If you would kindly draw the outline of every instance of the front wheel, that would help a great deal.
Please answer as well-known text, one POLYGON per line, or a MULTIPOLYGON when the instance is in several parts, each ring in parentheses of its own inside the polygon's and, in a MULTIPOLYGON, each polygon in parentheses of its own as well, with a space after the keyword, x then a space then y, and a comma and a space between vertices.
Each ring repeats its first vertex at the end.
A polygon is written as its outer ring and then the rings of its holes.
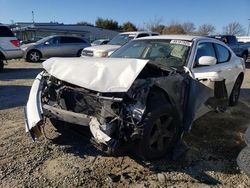
POLYGON ((156 97, 157 100, 151 99, 150 103, 147 107, 148 109, 146 113, 142 123, 143 129, 143 136, 139 141, 138 139, 138 144, 135 149, 135 152, 141 157, 148 160, 155 160, 161 158, 168 153, 170 153, 179 140, 181 134, 180 119, 179 115, 169 102, 164 101, 160 98, 156 97))
POLYGON ((41 53, 38 51, 32 50, 34 51, 30 51, 27 56, 27 60, 31 62, 39 62, 41 59, 41 53))

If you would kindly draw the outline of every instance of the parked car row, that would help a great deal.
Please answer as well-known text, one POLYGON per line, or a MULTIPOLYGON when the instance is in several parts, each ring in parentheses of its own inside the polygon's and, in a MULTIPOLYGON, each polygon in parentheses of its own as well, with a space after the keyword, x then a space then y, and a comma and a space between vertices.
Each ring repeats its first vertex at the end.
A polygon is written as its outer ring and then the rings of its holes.
POLYGON ((140 32, 128 32, 120 33, 105 45, 97 45, 85 48, 82 52, 81 56, 84 57, 106 57, 110 55, 116 50, 131 40, 138 38, 150 36, 156 36, 160 34, 156 32, 138 31, 140 32))

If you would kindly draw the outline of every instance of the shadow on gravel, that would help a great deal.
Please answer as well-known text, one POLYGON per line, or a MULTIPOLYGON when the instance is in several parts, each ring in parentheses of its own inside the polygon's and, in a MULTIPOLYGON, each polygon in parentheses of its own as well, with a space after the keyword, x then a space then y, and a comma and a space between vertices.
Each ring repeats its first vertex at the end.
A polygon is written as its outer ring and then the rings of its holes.
POLYGON ((26 103, 27 102, 31 86, 12 85, 7 85, 9 86, 0 86, 0 110, 7 109, 15 107, 24 106, 26 103))
MULTIPOLYGON (((68 125, 62 124, 58 126, 62 127, 58 128, 57 126, 57 128, 56 132, 60 133, 59 135, 51 139, 52 143, 61 146, 65 146, 64 148, 64 152, 69 153, 71 153, 78 156, 84 159, 84 155, 92 156, 105 155, 104 153, 96 149, 90 142, 91 134, 88 127, 86 127, 78 125, 68 125)), ((52 127, 52 126, 49 122, 47 127, 52 127)))
MULTIPOLYGON (((224 174, 239 174, 240 172, 236 160, 239 153, 245 146, 243 135, 250 123, 250 108, 241 102, 235 107, 229 108, 228 112, 222 113, 211 112, 194 122, 191 132, 183 138, 189 147, 189 150, 180 158, 176 161, 171 160, 170 155, 163 160, 147 163, 142 162, 136 159, 136 161, 156 173, 165 173, 178 172, 186 174, 192 177, 196 181, 209 185, 219 185, 222 183, 216 178, 208 174, 215 172, 220 172, 224 174)), ((166 175, 164 180, 173 182, 176 181, 176 183, 186 181, 184 180, 177 180, 169 179, 166 175)))
POLYGON ((38 73, 42 71, 42 69, 40 68, 5 68, 3 72, 0 73, 0 81, 6 81, 20 79, 34 79, 36 77, 38 73))
MULTIPOLYGON (((184 139, 190 148, 183 156, 176 161, 171 160, 171 156, 166 156, 166 158, 162 160, 152 162, 144 161, 133 156, 130 157, 144 167, 156 174, 161 174, 166 179, 163 181, 168 181, 174 183, 178 183, 188 181, 185 179, 174 178, 170 175, 169 177, 167 174, 173 172, 177 172, 185 174, 193 178, 193 181, 209 185, 220 185, 222 184, 217 176, 213 176, 213 172, 219 172, 223 174, 239 174, 240 172, 236 162, 236 159, 239 153, 245 146, 243 135, 249 124, 250 108, 241 102, 235 107, 229 108, 227 112, 221 113, 211 112, 194 122, 192 131, 184 137, 184 139)), ((71 153, 77 156, 84 158, 85 155, 90 156, 98 156, 100 155, 105 156, 105 154, 95 149, 89 141, 90 135, 88 128, 80 126, 63 126, 59 131, 60 135, 51 139, 54 144, 64 146, 64 151, 67 153, 71 153)))

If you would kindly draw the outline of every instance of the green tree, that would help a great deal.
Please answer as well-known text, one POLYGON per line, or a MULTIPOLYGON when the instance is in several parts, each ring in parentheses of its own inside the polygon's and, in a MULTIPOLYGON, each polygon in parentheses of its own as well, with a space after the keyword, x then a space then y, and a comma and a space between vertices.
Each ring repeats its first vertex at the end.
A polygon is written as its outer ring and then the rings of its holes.
POLYGON ((95 25, 98 27, 108 29, 114 30, 118 30, 119 29, 118 22, 111 19, 96 18, 98 19, 95 21, 95 25))
POLYGON ((88 22, 84 21, 80 21, 80 22, 75 23, 78 25, 89 26, 94 26, 94 25, 88 22))
POLYGON ((123 23, 122 27, 121 25, 121 30, 125 32, 130 31, 137 31, 137 30, 136 26, 132 23, 128 21, 128 22, 123 23))

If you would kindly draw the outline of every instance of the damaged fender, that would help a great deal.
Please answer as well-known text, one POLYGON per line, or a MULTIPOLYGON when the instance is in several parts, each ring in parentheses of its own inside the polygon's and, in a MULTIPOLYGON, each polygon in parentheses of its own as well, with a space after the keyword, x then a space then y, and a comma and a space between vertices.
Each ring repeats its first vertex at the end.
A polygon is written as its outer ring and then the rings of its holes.
POLYGON ((45 72, 40 72, 35 79, 31 88, 28 101, 26 107, 24 108, 25 120, 25 124, 26 132, 30 132, 33 140, 34 140, 40 136, 41 135, 40 126, 43 122, 43 116, 42 118, 43 111, 41 101, 41 97, 43 82, 43 73, 45 72))

